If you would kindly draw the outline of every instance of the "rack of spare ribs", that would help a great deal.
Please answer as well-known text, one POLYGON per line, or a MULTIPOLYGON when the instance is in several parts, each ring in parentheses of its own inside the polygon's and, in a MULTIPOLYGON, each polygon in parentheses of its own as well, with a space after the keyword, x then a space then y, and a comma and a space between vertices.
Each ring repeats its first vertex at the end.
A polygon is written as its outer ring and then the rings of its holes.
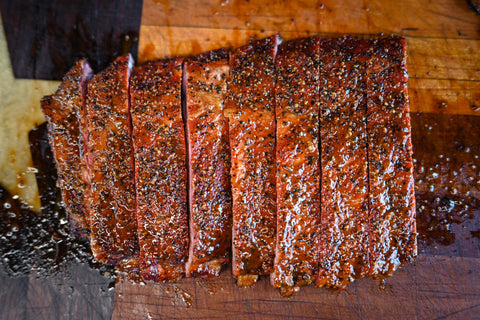
POLYGON ((105 70, 94 75, 86 60, 81 60, 68 72, 56 93, 42 99, 42 107, 48 121, 49 140, 55 155, 59 185, 73 233, 90 241, 93 255, 99 262, 113 265, 136 264, 143 279, 164 282, 186 277, 210 277, 218 275, 229 262, 240 286, 253 285, 261 275, 270 275, 272 285, 288 293, 308 284, 338 288, 364 276, 385 277, 416 256, 416 235, 411 133, 408 102, 405 40, 400 37, 355 38, 351 37, 325 38, 319 36, 283 41, 276 35, 230 51, 223 49, 191 57, 159 60, 134 67, 130 55, 120 57, 105 70))

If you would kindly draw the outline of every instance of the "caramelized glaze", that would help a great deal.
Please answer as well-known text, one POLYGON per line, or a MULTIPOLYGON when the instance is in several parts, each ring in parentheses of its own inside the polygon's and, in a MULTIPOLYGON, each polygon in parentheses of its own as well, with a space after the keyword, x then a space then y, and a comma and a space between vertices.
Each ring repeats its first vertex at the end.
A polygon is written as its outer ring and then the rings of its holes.
POLYGON ((371 242, 369 248, 369 275, 378 276, 389 275, 402 264, 412 261, 417 254, 413 168, 410 119, 408 101, 405 39, 398 37, 370 40, 370 47, 366 55, 370 58, 367 73, 367 95, 368 101, 367 112, 368 151, 370 188, 369 197, 370 215, 369 234, 371 242))
POLYGON ((274 259, 276 222, 275 157, 275 126, 274 97, 275 77, 274 62, 279 36, 274 36, 253 43, 235 50, 230 56, 230 77, 228 83, 228 93, 225 105, 225 113, 229 120, 229 136, 231 155, 231 170, 233 205, 232 268, 234 276, 268 274, 272 272, 274 259))
POLYGON ((85 113, 85 127, 82 131, 88 133, 84 135, 85 151, 85 160, 87 169, 84 176, 89 186, 86 197, 86 205, 89 211, 91 234, 91 245, 93 254, 97 261, 109 264, 117 264, 120 260, 138 255, 137 224, 135 218, 135 192, 133 158, 133 151, 131 139, 128 93, 129 87, 128 82, 133 61, 130 55, 117 58, 108 68, 94 76, 87 86, 87 93, 85 113))
POLYGON ((133 141, 135 156, 135 176, 136 184, 138 233, 140 248, 140 266, 143 278, 147 280, 164 281, 175 281, 184 275, 188 252, 187 180, 186 147, 184 124, 182 119, 181 98, 182 58, 152 62, 133 68, 131 80, 131 111, 133 127, 133 141))
POLYGON ((346 38, 321 39, 319 56, 320 64, 321 141, 322 193, 322 233, 319 240, 319 271, 316 285, 342 288, 356 278, 361 277, 368 269, 368 177, 367 154, 366 101, 364 93, 364 82, 365 66, 358 62, 358 51, 362 45, 362 40, 345 37, 346 38))
POLYGON ((84 109, 84 101, 87 82, 91 79, 93 72, 86 60, 80 60, 64 77, 61 85, 55 94, 43 98, 41 102, 43 112, 47 118, 50 142, 55 158, 58 175, 57 183, 67 212, 70 225, 70 230, 80 237, 88 237, 90 228, 88 212, 84 207, 84 197, 87 186, 82 177, 84 168, 81 160, 83 156, 82 136, 80 130, 80 122, 83 117, 84 109))
POLYGON ((276 73, 275 102, 276 120, 276 179, 277 201, 277 236, 274 272, 272 276, 273 286, 280 287, 303 286, 314 281, 317 271, 318 258, 316 253, 320 222, 320 191, 319 118, 318 83, 318 55, 319 37, 291 40, 280 45, 275 63, 276 73))
POLYGON ((228 55, 226 49, 210 52, 184 62, 184 70, 183 77, 188 158, 189 178, 189 219, 190 235, 189 256, 186 266, 186 277, 199 276, 218 276, 223 265, 230 261, 230 256, 232 225, 232 203, 230 181, 230 154, 228 136, 228 121, 223 112, 226 89, 226 83, 229 74, 228 55))

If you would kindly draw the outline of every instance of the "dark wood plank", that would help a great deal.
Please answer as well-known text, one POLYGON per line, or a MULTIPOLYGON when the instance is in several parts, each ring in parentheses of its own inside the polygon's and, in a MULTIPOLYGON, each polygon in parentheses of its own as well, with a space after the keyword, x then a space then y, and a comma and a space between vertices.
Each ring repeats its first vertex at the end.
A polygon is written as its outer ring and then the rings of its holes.
POLYGON ((77 59, 86 57, 95 71, 103 69, 118 56, 127 52, 131 52, 136 56, 142 8, 142 0, 133 1, 123 0, 110 1, 88 0, 61 1, 37 0, 15 1, 1 0, 0 7, 11 60, 16 78, 53 79, 60 80, 77 59))
POLYGON ((63 270, 57 274, 48 277, 40 276, 34 272, 30 277, 28 288, 28 295, 22 299, 26 299, 26 312, 25 319, 51 320, 58 319, 111 319, 113 308, 113 299, 114 295, 113 282, 107 280, 98 272, 92 271, 87 264, 71 263, 63 270))
POLYGON ((27 276, 24 276, 13 278, 2 270, 0 272, 0 317, 5 320, 9 320, 26 319, 26 299, 22 298, 27 296, 29 280, 27 276))

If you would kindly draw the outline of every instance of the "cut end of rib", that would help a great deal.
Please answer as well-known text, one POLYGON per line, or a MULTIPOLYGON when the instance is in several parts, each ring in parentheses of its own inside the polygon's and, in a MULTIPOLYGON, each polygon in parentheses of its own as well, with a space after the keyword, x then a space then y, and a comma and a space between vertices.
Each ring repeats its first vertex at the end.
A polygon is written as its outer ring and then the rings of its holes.
POLYGON ((241 287, 249 287, 254 285, 258 280, 259 276, 257 275, 241 275, 237 277, 237 285, 241 287))
POLYGON ((141 269, 141 275, 144 280, 149 280, 157 282, 174 282, 178 280, 184 276, 183 266, 179 265, 166 265, 154 264, 149 266, 148 266, 141 269))
POLYGON ((294 294, 298 293, 300 291, 300 287, 296 286, 289 286, 285 287, 281 287, 279 288, 280 294, 283 297, 289 297, 293 295, 294 294))
POLYGON ((228 263, 229 259, 215 259, 199 264, 195 264, 191 261, 187 262, 186 267, 186 277, 189 278, 195 277, 206 278, 219 276, 223 266, 228 263))

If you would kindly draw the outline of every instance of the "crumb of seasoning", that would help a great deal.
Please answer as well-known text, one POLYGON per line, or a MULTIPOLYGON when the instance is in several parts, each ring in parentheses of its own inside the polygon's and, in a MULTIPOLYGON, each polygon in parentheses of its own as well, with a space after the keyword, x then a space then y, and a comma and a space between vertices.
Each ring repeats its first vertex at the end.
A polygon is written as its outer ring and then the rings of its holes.
POLYGON ((441 101, 438 106, 439 109, 444 109, 448 107, 448 105, 445 101, 441 101))

